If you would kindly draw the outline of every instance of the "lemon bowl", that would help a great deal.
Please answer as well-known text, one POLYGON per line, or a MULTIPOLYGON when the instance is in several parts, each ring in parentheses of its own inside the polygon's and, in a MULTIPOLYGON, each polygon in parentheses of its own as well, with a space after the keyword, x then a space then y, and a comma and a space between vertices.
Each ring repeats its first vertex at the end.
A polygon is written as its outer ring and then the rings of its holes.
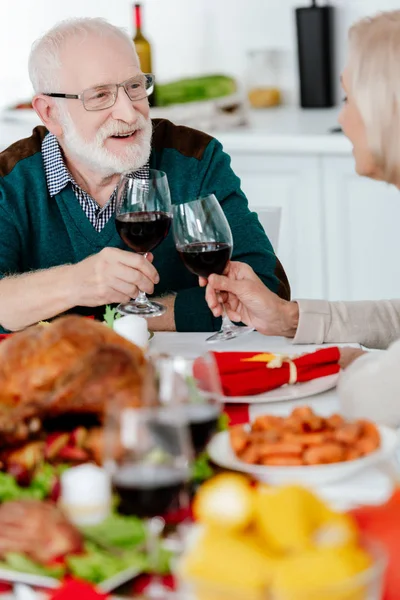
POLYGON ((220 583, 211 582, 205 579, 191 579, 183 576, 178 562, 176 571, 179 593, 182 593, 182 597, 192 600, 383 600, 384 578, 387 565, 387 555, 381 544, 369 539, 362 539, 361 546, 370 556, 372 560, 371 565, 366 569, 349 578, 338 583, 321 586, 315 586, 306 587, 300 579, 290 582, 290 589, 286 588, 270 587, 263 589, 242 589, 227 587, 220 583))

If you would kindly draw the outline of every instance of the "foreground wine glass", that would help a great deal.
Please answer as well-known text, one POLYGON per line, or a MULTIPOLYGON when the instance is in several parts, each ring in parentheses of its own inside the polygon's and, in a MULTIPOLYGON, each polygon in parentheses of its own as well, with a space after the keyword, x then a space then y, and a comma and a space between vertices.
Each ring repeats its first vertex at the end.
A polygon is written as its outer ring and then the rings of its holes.
POLYGON ((221 399, 222 393, 219 375, 215 361, 210 352, 194 360, 182 357, 163 354, 154 354, 149 357, 155 372, 158 384, 158 396, 162 404, 166 406, 175 407, 188 424, 192 446, 196 454, 203 452, 213 434, 217 431, 219 419, 222 411, 221 399))
MULTIPOLYGON (((113 487, 119 500, 118 511, 126 515, 134 515, 147 519, 147 533, 148 549, 153 571, 157 573, 161 535, 165 524, 162 517, 170 511, 181 507, 181 495, 186 499, 186 486, 190 476, 190 464, 192 457, 189 433, 185 421, 178 412, 167 407, 155 406, 136 408, 119 407, 114 405, 107 415, 105 431, 105 456, 104 465, 110 475, 113 487)), ((150 598, 165 598, 167 593, 160 579, 156 576, 146 590, 146 596, 150 598)))
MULTIPOLYGON (((232 235, 229 224, 219 203, 214 193, 205 197, 183 204, 173 206, 173 229, 176 248, 188 270, 198 276, 207 278, 212 274, 222 274, 231 257, 233 246, 232 235)), ((208 342, 226 341, 253 331, 251 327, 240 327, 232 323, 228 317, 223 306, 222 326, 220 331, 207 338, 208 342)))
MULTIPOLYGON (((135 178, 122 174, 118 187, 116 205, 116 228, 121 238, 130 249, 145 256, 159 245, 167 236, 170 228, 172 216, 170 192, 167 177, 165 172, 149 169, 149 178, 135 178)), ((161 316, 166 310, 165 306, 156 302, 150 302, 144 292, 140 291, 135 300, 118 306, 117 310, 124 314, 135 314, 147 317, 161 316)))

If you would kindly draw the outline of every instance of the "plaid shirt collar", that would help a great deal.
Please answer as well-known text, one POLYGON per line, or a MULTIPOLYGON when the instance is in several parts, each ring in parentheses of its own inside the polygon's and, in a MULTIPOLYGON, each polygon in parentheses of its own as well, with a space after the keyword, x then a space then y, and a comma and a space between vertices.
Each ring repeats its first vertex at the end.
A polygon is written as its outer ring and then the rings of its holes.
MULTIPOLYGON (((43 140, 41 149, 42 151, 45 173, 50 196, 55 196, 69 183, 86 194, 75 181, 65 164, 61 149, 56 136, 52 133, 48 133, 43 140)), ((149 178, 149 160, 145 165, 132 173, 132 177, 141 178, 149 178)))
MULTIPOLYGON (((71 174, 66 167, 58 141, 54 135, 49 133, 45 137, 42 143, 42 153, 46 178, 47 183, 50 195, 53 197, 69 184, 70 184, 79 203, 86 216, 94 228, 99 232, 103 229, 115 212, 115 205, 117 189, 115 188, 108 201, 103 207, 99 207, 95 200, 84 190, 76 183, 71 174)), ((128 175, 133 178, 140 178, 149 179, 149 160, 145 165, 136 171, 128 175)))

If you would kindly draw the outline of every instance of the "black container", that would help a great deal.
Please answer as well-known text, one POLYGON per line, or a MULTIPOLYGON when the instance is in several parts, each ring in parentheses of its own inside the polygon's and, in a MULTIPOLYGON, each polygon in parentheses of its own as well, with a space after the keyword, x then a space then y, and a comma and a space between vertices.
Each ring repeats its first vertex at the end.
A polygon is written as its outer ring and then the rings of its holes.
POLYGON ((300 87, 300 103, 303 108, 323 108, 335 106, 334 75, 334 43, 333 36, 334 8, 330 6, 318 6, 313 2, 312 6, 296 9, 296 24, 300 87))

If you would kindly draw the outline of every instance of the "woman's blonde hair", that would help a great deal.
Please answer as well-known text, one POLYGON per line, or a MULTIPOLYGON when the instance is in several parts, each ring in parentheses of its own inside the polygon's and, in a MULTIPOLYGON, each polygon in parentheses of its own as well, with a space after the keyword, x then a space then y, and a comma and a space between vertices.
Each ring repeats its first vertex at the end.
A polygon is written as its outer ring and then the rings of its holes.
POLYGON ((369 147, 382 173, 382 178, 389 183, 400 184, 400 10, 379 13, 374 17, 362 19, 349 30, 349 58, 348 69, 350 89, 365 124, 369 147))

